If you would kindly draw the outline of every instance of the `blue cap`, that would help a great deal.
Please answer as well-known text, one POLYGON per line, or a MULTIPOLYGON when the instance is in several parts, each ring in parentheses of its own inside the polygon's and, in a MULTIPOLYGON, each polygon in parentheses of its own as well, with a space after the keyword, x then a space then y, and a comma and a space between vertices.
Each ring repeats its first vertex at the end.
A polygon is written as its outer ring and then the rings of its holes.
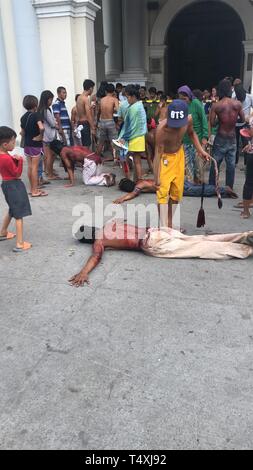
POLYGON ((181 128, 188 125, 188 106, 186 102, 182 100, 177 99, 172 102, 168 107, 168 118, 167 123, 168 127, 173 128, 181 128))

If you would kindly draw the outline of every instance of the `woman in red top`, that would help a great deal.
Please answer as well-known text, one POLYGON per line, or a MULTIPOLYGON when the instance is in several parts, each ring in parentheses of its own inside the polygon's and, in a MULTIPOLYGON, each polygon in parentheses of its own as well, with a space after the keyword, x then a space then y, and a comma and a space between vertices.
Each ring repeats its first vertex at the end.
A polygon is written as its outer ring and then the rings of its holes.
POLYGON ((28 197, 24 183, 20 180, 23 168, 23 158, 20 156, 12 156, 8 153, 14 150, 16 142, 16 132, 7 127, 0 127, 0 174, 2 178, 2 190, 9 208, 9 212, 4 219, 0 232, 0 241, 12 239, 16 237, 16 246, 13 250, 14 252, 19 253, 30 249, 32 245, 30 243, 23 241, 23 218, 32 214, 28 197), (16 219, 16 235, 7 231, 13 217, 16 219))

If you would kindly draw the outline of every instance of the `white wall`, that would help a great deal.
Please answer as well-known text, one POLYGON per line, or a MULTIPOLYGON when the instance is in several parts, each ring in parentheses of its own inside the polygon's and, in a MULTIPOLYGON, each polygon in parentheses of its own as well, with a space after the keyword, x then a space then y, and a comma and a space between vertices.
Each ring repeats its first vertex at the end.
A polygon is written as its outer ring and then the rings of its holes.
POLYGON ((11 106, 10 95, 9 83, 8 72, 6 62, 6 57, 3 38, 3 34, 1 20, 0 23, 0 79, 0 91, 1 89, 0 98, 0 126, 6 126, 11 127, 13 124, 13 119, 11 106))

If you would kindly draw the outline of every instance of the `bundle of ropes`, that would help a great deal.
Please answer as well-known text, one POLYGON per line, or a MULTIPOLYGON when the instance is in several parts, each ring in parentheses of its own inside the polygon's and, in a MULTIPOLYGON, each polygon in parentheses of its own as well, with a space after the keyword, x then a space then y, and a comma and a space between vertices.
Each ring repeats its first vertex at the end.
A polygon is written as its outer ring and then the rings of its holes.
MULTIPOLYGON (((220 191, 219 182, 219 174, 217 161, 212 157, 210 157, 212 162, 214 166, 215 174, 215 184, 216 192, 218 200, 218 208, 222 210, 223 204, 220 191)), ((206 223, 205 212, 203 207, 204 201, 204 196, 205 186, 204 177, 203 179, 202 191, 201 202, 201 207, 198 215, 197 224, 197 228, 205 227, 206 223)))

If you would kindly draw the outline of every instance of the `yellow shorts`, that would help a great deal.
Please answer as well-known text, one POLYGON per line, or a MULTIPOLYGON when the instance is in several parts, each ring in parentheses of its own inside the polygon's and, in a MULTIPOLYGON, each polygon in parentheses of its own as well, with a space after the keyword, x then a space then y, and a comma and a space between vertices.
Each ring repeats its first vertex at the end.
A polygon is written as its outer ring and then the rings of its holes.
POLYGON ((130 141, 129 140, 129 144, 128 148, 129 152, 145 152, 146 146, 145 140, 145 136, 140 136, 142 137, 138 137, 130 141))
POLYGON ((160 187, 157 192, 157 196, 158 204, 167 204, 170 198, 174 201, 178 202, 182 199, 184 190, 184 182, 185 162, 185 158, 183 145, 178 152, 174 154, 163 154, 161 157, 160 180, 160 187))

